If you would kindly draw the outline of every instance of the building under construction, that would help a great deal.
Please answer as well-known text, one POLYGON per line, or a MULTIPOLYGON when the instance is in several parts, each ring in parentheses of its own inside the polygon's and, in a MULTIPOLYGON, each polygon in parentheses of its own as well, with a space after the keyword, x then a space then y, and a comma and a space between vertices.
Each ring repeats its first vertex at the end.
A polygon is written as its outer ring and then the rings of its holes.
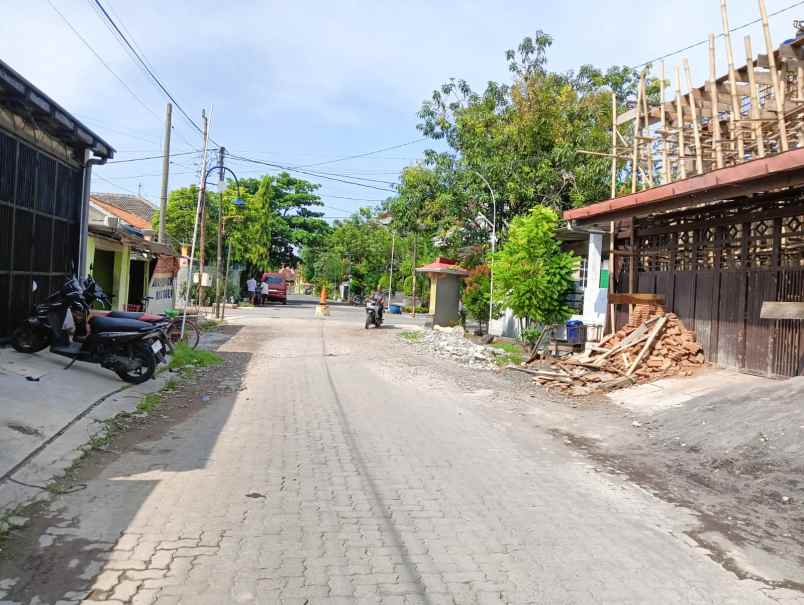
MULTIPOLYGON (((763 0, 759 0, 764 52, 755 55, 750 37, 743 40, 744 62, 736 63, 725 1, 721 2, 722 35, 728 63, 718 71, 714 33, 709 38, 709 76, 705 84, 694 86, 686 59, 673 69, 673 88, 665 86, 665 73, 660 74, 658 95, 643 73, 634 107, 614 118, 612 133, 612 198, 564 213, 575 228, 612 234, 609 253, 614 260, 610 288, 612 292, 656 294, 695 331, 709 361, 722 366, 771 375, 804 375, 804 332, 801 319, 764 318, 760 315, 763 302, 804 302, 804 33, 796 22, 796 36, 775 47, 771 37, 763 0)), ((625 323, 626 306, 611 307, 608 328, 625 323)))

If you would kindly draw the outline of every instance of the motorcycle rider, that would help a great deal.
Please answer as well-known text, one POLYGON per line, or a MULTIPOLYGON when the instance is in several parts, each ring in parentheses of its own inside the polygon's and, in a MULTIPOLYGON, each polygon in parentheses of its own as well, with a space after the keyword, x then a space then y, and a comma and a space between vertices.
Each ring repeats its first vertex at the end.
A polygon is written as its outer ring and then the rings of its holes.
POLYGON ((373 304, 377 305, 378 309, 377 311, 379 319, 382 320, 383 316, 384 306, 384 297, 381 291, 377 290, 371 295, 370 300, 373 304))

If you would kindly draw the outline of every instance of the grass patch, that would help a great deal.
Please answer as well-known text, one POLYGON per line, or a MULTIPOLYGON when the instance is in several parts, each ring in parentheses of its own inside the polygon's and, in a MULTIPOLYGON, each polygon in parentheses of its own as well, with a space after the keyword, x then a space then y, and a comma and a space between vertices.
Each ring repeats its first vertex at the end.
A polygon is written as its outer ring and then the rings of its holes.
POLYGON ((192 349, 183 343, 178 343, 174 348, 174 353, 169 363, 168 367, 172 370, 179 370, 191 367, 205 367, 222 363, 223 361, 222 357, 210 351, 192 349))
POLYGON ((218 320, 203 320, 196 323, 201 332, 208 332, 214 330, 222 325, 222 321, 218 320))
POLYGON ((150 393, 152 394, 145 395, 141 401, 138 404, 136 409, 138 413, 147 414, 157 407, 161 401, 161 393, 150 393))
POLYGON ((520 345, 507 342, 495 342, 488 346, 505 351, 505 355, 498 355, 496 358, 496 362, 498 366, 513 365, 520 365, 524 360, 523 350, 520 345))
POLYGON ((422 337, 422 331, 404 331, 400 333, 400 337, 410 342, 414 342, 419 341, 422 337))

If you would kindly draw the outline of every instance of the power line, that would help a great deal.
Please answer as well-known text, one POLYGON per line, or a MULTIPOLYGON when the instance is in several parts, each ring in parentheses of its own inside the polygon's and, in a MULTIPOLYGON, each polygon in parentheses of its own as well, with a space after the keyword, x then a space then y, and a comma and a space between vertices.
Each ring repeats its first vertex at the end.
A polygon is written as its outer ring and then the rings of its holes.
POLYGON ((291 167, 283 165, 244 157, 235 155, 227 155, 228 158, 250 163, 263 165, 278 169, 307 175, 361 187, 382 191, 386 191, 396 193, 396 189, 385 188, 339 178, 332 176, 291 167))
POLYGON ((325 197, 330 198, 356 201, 371 202, 382 202, 386 199, 380 199, 360 198, 344 196, 332 195, 322 194, 321 197, 325 197))
POLYGON ((368 152, 352 155, 334 159, 315 163, 295 166, 295 168, 309 168, 334 163, 365 157, 392 150, 408 146, 422 141, 427 139, 427 137, 418 137, 420 138, 403 143, 368 152))
MULTIPOLYGON (((165 157, 164 155, 155 155, 153 156, 147 156, 143 157, 126 159, 122 160, 115 160, 107 162, 107 164, 114 164, 127 163, 147 160, 156 159, 161 159, 165 157)), ((194 154, 201 153, 202 150, 195 150, 186 152, 178 153, 171 153, 169 157, 173 157, 184 156, 194 154)))
MULTIPOLYGON (((646 66, 665 59, 682 53, 697 47, 708 43, 708 40, 702 40, 680 49, 655 58, 631 68, 637 70, 646 66)), ((804 0, 803 0, 773 12, 769 13, 768 18, 773 17, 790 10, 799 6, 804 5, 804 0)), ((729 33, 744 29, 761 21, 761 19, 756 19, 751 21, 730 29, 729 33)), ((722 39, 726 35, 722 33, 715 36, 722 39)))
POLYGON ((101 180, 117 188, 127 192, 135 195, 140 196, 140 192, 135 191, 119 185, 106 178, 102 176, 97 174, 93 174, 91 178, 96 178, 101 180))
POLYGON ((53 4, 52 0, 46 0, 53 10, 64 22, 68 27, 91 52, 97 59, 118 81, 139 104, 156 118, 160 119, 156 112, 149 107, 128 85, 108 64, 102 57, 81 34, 72 24, 62 12, 53 4))
POLYGON ((176 100, 166 87, 151 69, 141 55, 137 51, 106 10, 100 0, 94 0, 94 3, 108 23, 113 28, 117 38, 127 47, 151 79, 176 107, 184 117, 199 133, 203 135, 203 131, 200 126, 196 123, 176 100))

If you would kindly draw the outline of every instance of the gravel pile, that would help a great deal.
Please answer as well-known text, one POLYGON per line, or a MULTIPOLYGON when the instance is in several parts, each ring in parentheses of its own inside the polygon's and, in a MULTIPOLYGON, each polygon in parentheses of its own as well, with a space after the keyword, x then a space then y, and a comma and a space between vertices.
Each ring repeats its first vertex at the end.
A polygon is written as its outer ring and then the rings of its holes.
POLYGON ((476 344, 465 338, 463 327, 443 328, 437 325, 431 330, 426 330, 418 342, 430 352, 439 357, 452 359, 473 368, 490 369, 497 367, 496 359, 498 355, 505 355, 503 350, 476 344))

